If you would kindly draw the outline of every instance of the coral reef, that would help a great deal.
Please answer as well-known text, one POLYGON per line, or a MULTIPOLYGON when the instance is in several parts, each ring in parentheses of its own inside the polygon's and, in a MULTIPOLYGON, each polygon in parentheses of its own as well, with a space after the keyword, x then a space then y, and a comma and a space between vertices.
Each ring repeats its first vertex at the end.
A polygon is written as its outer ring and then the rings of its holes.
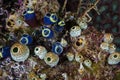
MULTIPOLYGON (((120 80, 120 53, 118 49, 119 47, 119 40, 116 41, 116 35, 118 38, 119 31, 115 33, 105 30, 101 27, 97 28, 99 24, 101 25, 109 23, 109 19, 107 22, 104 15, 104 9, 101 8, 107 8, 108 6, 105 7, 104 5, 109 5, 112 0, 109 3, 105 0, 103 2, 99 0, 10 0, 12 1, 6 0, 0 0, 0 80, 120 80), (97 19, 102 17, 106 20, 100 21, 97 19), (92 15, 94 12, 95 16, 92 15)), ((113 10, 116 14, 112 24, 116 23, 119 24, 119 22, 117 22, 119 13, 115 11, 117 7, 112 5, 113 10)), ((109 11, 105 15, 109 16, 109 11)), ((117 5, 116 1, 113 2, 117 5)), ((109 30, 113 29, 112 26, 109 30)), ((111 19, 113 18, 109 17, 111 21, 111 19)))

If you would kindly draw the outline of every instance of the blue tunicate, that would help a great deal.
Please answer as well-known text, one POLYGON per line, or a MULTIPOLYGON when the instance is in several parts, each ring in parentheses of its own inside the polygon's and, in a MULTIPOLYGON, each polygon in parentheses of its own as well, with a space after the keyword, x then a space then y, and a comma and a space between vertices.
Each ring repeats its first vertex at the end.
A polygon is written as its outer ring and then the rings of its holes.
POLYGON ((42 30, 42 36, 46 38, 53 38, 54 37, 54 33, 50 28, 46 27, 45 26, 42 30))
POLYGON ((60 20, 54 28, 57 32, 62 32, 64 28, 65 24, 65 22, 61 20, 61 22, 60 20))
POLYGON ((59 55, 63 52, 63 48, 60 42, 55 42, 52 46, 52 51, 57 54, 59 55))
POLYGON ((33 10, 34 9, 28 8, 27 11, 26 11, 23 13, 25 20, 30 20, 36 18, 35 14, 33 10))
POLYGON ((58 18, 56 14, 52 14, 48 13, 44 16, 43 20, 45 25, 51 25, 57 22, 58 20, 58 18))
POLYGON ((33 41, 32 37, 30 35, 26 34, 25 34, 21 37, 20 42, 22 44, 23 44, 27 45, 32 43, 33 41))
POLYGON ((10 53, 10 47, 6 46, 1 48, 0 49, 0 58, 6 58, 11 56, 10 53))

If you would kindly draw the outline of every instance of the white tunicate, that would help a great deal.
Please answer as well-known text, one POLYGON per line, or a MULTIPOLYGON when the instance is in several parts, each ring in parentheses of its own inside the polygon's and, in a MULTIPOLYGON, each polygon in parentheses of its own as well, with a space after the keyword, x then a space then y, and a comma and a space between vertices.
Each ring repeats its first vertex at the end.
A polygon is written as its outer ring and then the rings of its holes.
POLYGON ((81 21, 79 24, 80 28, 83 29, 87 29, 88 26, 86 22, 81 21))
POLYGON ((104 42, 108 43, 112 43, 113 39, 114 39, 112 34, 110 33, 105 33, 104 36, 104 42))
POLYGON ((66 40, 62 38, 60 43, 62 43, 60 44, 64 47, 66 47, 68 43, 67 42, 66 40))
POLYGON ((109 53, 114 53, 116 49, 116 45, 112 43, 109 45, 109 53))
POLYGON ((82 55, 78 53, 76 53, 75 56, 75 60, 80 63, 83 62, 84 59, 82 55))
POLYGON ((109 49, 109 44, 105 42, 103 42, 100 44, 100 48, 103 50, 108 51, 109 49))
POLYGON ((40 59, 44 59, 45 56, 47 52, 46 48, 42 46, 38 46, 36 47, 35 47, 34 51, 35 55, 37 55, 40 59))
POLYGON ((120 53, 116 52, 115 52, 111 54, 110 54, 108 58, 108 64, 113 65, 118 64, 120 61, 120 53))
POLYGON ((59 56, 58 55, 51 52, 49 52, 45 55, 44 59, 45 63, 50 66, 53 67, 57 65, 59 61, 59 56))
POLYGON ((67 55, 67 57, 69 61, 73 61, 74 57, 74 54, 70 52, 68 52, 67 55))
POLYGON ((16 25, 16 26, 20 27, 23 23, 23 21, 19 19, 18 19, 15 21, 16 25))
POLYGON ((84 61, 84 65, 90 68, 92 65, 92 61, 88 59, 84 61))
POLYGON ((12 59, 19 62, 24 61, 29 57, 30 52, 29 48, 25 45, 23 45, 19 43, 14 43, 16 44, 13 44, 10 50, 11 55, 12 59))
POLYGON ((82 34, 82 37, 81 35, 75 43, 75 46, 80 49, 84 47, 86 43, 85 35, 84 37, 82 34))
POLYGON ((79 26, 73 26, 70 30, 70 36, 73 37, 77 37, 81 35, 81 30, 79 26))
POLYGON ((47 78, 46 74, 41 74, 40 77, 42 80, 46 80, 46 76, 47 78))

